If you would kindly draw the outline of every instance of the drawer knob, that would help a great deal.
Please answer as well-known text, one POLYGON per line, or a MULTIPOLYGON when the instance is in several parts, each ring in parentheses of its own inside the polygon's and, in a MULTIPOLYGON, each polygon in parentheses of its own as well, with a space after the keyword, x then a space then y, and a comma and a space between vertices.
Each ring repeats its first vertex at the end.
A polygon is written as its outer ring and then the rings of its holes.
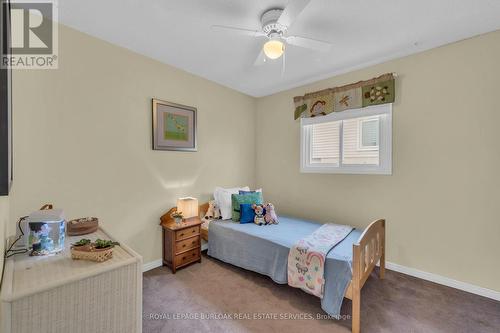
POLYGON ((183 244, 183 247, 187 246, 185 245, 187 244, 183 244))
POLYGON ((180 236, 183 236, 184 234, 185 233, 181 233, 180 236))

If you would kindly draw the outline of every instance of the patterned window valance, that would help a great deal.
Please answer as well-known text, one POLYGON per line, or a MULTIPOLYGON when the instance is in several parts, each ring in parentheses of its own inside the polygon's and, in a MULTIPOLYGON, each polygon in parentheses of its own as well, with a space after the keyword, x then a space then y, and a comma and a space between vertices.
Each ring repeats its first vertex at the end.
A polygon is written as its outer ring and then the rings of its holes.
POLYGON ((394 102, 395 96, 395 89, 394 76, 391 72, 372 79, 338 87, 321 90, 316 92, 308 93, 303 96, 294 97, 295 110, 294 119, 326 115, 332 112, 338 112, 350 109, 360 108, 374 105, 390 103, 394 102))

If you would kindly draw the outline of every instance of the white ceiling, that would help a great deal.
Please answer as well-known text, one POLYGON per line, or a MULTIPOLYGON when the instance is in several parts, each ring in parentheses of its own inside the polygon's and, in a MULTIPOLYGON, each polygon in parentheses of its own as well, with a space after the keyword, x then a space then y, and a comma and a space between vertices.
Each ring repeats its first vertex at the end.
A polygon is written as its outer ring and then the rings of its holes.
POLYGON ((266 9, 286 6, 288 0, 68 0, 59 0, 59 21, 76 29, 253 96, 264 96, 354 69, 432 48, 487 32, 500 29, 500 0, 312 0, 289 30, 290 34, 294 34, 332 42, 334 46, 327 54, 290 46, 286 49, 286 73, 281 77, 281 61, 268 61, 264 66, 254 67, 253 63, 265 39, 215 32, 210 29, 210 25, 227 25, 260 30, 260 16, 266 9))

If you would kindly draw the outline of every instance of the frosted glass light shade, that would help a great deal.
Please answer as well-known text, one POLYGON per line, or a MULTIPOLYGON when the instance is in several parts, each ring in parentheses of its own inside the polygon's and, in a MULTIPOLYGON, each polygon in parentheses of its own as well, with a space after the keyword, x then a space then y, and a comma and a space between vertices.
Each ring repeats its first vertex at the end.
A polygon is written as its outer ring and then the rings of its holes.
POLYGON ((267 57, 274 60, 282 56, 282 55, 284 51, 284 46, 283 42, 277 39, 271 39, 264 44, 263 49, 264 52, 267 57))
POLYGON ((177 211, 182 213, 182 214, 184 218, 188 218, 198 216, 198 200, 195 198, 190 197, 187 197, 183 198, 179 198, 177 201, 177 211))

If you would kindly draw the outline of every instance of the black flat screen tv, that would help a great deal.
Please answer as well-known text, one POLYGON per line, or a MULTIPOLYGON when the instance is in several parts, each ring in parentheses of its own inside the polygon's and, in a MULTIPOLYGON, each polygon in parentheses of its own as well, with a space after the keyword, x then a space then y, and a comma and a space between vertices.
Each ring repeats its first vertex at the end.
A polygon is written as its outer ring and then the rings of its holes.
POLYGON ((1 46, 2 64, 0 64, 0 196, 8 195, 10 190, 13 178, 12 165, 13 160, 12 149, 12 72, 10 67, 4 66, 5 58, 11 54, 10 25, 10 5, 9 1, 1 0, 1 23, 0 27, 1 31, 1 46))

